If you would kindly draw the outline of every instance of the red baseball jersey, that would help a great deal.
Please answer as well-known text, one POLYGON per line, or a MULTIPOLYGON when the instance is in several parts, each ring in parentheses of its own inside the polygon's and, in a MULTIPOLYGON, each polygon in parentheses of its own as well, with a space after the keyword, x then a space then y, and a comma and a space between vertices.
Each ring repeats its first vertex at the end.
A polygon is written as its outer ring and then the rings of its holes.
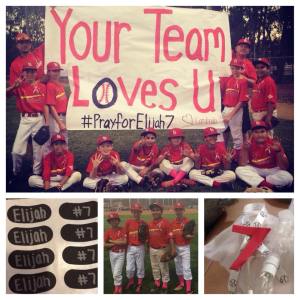
POLYGON ((257 76, 255 67, 254 66, 250 60, 246 58, 242 58, 237 56, 233 50, 232 57, 233 58, 237 58, 242 59, 243 63, 243 67, 242 74, 246 77, 255 81, 257 80, 257 76))
POLYGON ((234 107, 240 102, 246 102, 249 100, 248 89, 248 84, 246 79, 242 78, 239 79, 232 76, 228 77, 224 77, 220 78, 221 91, 222 95, 222 102, 224 106, 230 107, 234 107))
POLYGON ((63 155, 58 155, 60 156, 55 155, 54 151, 53 151, 46 155, 43 159, 43 179, 46 180, 50 180, 50 177, 53 176, 59 175, 66 176, 70 177, 73 172, 74 168, 74 158, 73 153, 65 149, 63 155))
POLYGON ((140 224, 145 223, 143 220, 139 220, 139 221, 132 219, 128 219, 125 223, 124 227, 127 237, 128 246, 129 245, 137 246, 143 244, 139 241, 138 236, 138 229, 140 225, 140 224))
POLYGON ((189 219, 188 219, 185 217, 181 219, 177 218, 171 221, 171 229, 172 239, 173 239, 175 244, 179 246, 182 246, 190 244, 190 241, 184 238, 183 235, 183 229, 185 224, 189 222, 189 219))
MULTIPOLYGON (((249 160, 251 165, 258 168, 272 168, 277 167, 276 160, 276 153, 274 150, 270 149, 274 142, 271 138, 268 138, 266 142, 262 145, 258 144, 252 139, 250 147, 248 151, 249 155, 249 160)), ((282 155, 286 156, 282 147, 281 146, 281 151, 282 155)))
MULTIPOLYGON (((123 228, 119 227, 115 228, 110 228, 105 231, 104 236, 104 242, 108 243, 111 239, 113 241, 121 239, 126 239, 127 237, 127 236, 123 228)), ((122 252, 126 250, 126 245, 114 245, 110 250, 114 252, 122 252)))
MULTIPOLYGON (((119 153, 113 150, 112 150, 109 156, 109 157, 103 159, 103 160, 99 165, 97 171, 97 176, 99 177, 104 176, 116 171, 116 167, 112 164, 110 158, 113 157, 118 159, 119 160, 120 160, 120 156, 119 153)), ((90 173, 91 172, 93 168, 92 159, 94 159, 96 155, 99 155, 99 152, 97 151, 90 157, 88 165, 86 169, 86 172, 90 173)))
POLYGON ((130 153, 129 159, 129 163, 136 166, 150 166, 157 159, 159 151, 156 143, 149 147, 145 145, 141 147, 137 146, 139 141, 136 141, 133 146, 130 153))
POLYGON ((46 102, 49 105, 53 105, 58 113, 66 113, 67 109, 68 101, 63 85, 57 82, 55 82, 51 81, 47 83, 47 87, 46 102))
POLYGON ((197 166, 200 170, 201 168, 208 169, 214 169, 221 168, 223 167, 224 159, 225 161, 226 151, 224 145, 221 143, 216 143, 215 147, 214 149, 210 149, 207 145, 208 144, 202 144, 198 145, 196 151, 200 156, 199 160, 197 162, 197 166))
POLYGON ((267 110, 267 104, 272 103, 276 108, 277 100, 277 89, 275 81, 270 77, 272 76, 267 76, 262 79, 259 79, 253 88, 253 91, 251 103, 251 107, 254 112, 265 111, 267 110))
POLYGON ((14 94, 16 95, 16 104, 17 108, 20 113, 34 113, 39 112, 43 113, 44 109, 45 101, 46 90, 45 85, 39 82, 40 81, 36 81, 32 83, 29 83, 23 82, 19 87, 14 90, 14 94))
POLYGON ((156 249, 162 248, 166 247, 169 243, 169 242, 171 235, 170 224, 168 220, 163 218, 162 218, 158 220, 153 220, 148 223, 149 229, 149 246, 156 249))
POLYGON ((21 75, 23 66, 25 63, 29 62, 36 66, 37 68, 37 79, 40 79, 44 74, 44 44, 41 44, 40 46, 36 48, 25 56, 19 56, 14 59, 10 66, 10 78, 9 82, 11 86, 15 81, 21 75))
POLYGON ((178 146, 174 146, 170 143, 163 147, 162 151, 161 149, 161 154, 164 155, 166 155, 166 159, 168 159, 171 163, 176 164, 181 164, 185 156, 183 155, 183 151, 186 150, 193 152, 192 148, 191 147, 188 143, 183 141, 178 146))

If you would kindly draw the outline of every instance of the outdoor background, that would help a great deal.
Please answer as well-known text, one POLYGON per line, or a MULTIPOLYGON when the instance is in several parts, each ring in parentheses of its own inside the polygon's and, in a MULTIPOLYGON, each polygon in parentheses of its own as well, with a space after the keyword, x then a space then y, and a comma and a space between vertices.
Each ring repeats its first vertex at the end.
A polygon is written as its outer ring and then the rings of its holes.
MULTIPOLYGON (((196 293, 198 293, 198 199, 120 199, 104 199, 104 231, 110 226, 106 220, 106 215, 111 211, 118 211, 121 219, 120 226, 124 225, 126 219, 131 218, 130 205, 138 200, 143 207, 143 211, 141 218, 146 221, 150 221, 152 218, 151 211, 149 210, 149 206, 152 202, 159 201, 164 205, 163 217, 171 220, 175 218, 173 207, 173 203, 179 200, 184 203, 186 208, 185 212, 185 216, 196 221, 196 228, 195 237, 191 243, 191 269, 193 277, 192 286, 192 290, 196 293)), ((113 292, 113 281, 109 258, 109 252, 104 249, 104 294, 108 294, 113 292)), ((145 278, 143 282, 143 288, 142 293, 150 293, 150 290, 153 286, 153 279, 149 255, 146 251, 145 260, 145 278)), ((169 289, 169 293, 175 293, 173 290, 178 282, 176 274, 174 261, 171 261, 169 265, 170 277, 170 281, 168 285, 169 289)), ((125 270, 126 263, 125 261, 123 272, 123 286, 127 284, 127 280, 125 270)), ((134 293, 134 288, 128 292, 129 293, 134 293)), ((184 291, 180 292, 184 294, 184 291)))
MULTIPOLYGON (((228 12, 230 24, 232 46, 234 46, 240 37, 249 37, 253 44, 250 59, 264 56, 270 58, 272 65, 272 77, 277 81, 279 98, 278 111, 280 123, 275 130, 275 134, 279 137, 290 161, 290 171, 293 175, 294 165, 294 37, 294 8, 286 6, 252 7, 247 7, 187 7, 191 8, 205 8, 228 12)), ((44 27, 45 7, 7 7, 6 16, 6 70, 7 80, 9 73, 9 66, 11 62, 18 54, 15 45, 15 37, 18 32, 28 32, 32 37, 34 46, 37 46, 44 41, 44 27)), ((121 159, 127 161, 132 143, 140 137, 140 131, 69 131, 69 147, 75 156, 75 168, 86 176, 85 170, 89 156, 96 150, 96 139, 99 134, 110 134, 114 142, 114 148, 120 153, 121 159)), ((6 127, 6 157, 7 183, 11 177, 12 171, 11 151, 19 122, 19 115, 16 110, 14 97, 9 97, 7 101, 6 127)), ((30 176, 32 167, 30 150, 23 163, 24 164, 23 181, 17 185, 7 188, 7 192, 20 192, 29 191, 26 179, 30 176)), ((187 142, 194 148, 203 140, 201 130, 185 130, 187 142)), ((215 189, 198 185, 193 188, 184 191, 223 192, 222 188, 215 189)), ((167 133, 164 129, 158 133, 158 146, 161 147, 167 143, 167 133)), ((233 186, 234 191, 241 192, 247 186, 238 179, 233 186)), ((81 184, 74 188, 75 192, 85 191, 81 184)), ((142 192, 140 188, 134 187, 133 191, 142 192)), ((70 89, 66 88, 68 94, 70 89)))

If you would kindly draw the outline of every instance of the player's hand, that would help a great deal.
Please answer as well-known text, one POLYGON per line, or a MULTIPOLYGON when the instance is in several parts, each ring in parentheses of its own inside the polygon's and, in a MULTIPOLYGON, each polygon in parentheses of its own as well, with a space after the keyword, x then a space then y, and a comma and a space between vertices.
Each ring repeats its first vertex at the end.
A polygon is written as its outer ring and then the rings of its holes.
POLYGON ((62 122, 61 121, 58 125, 60 130, 60 133, 67 131, 66 125, 62 122))
POLYGON ((119 159, 115 157, 111 156, 110 159, 111 163, 115 166, 119 165, 120 163, 119 159))
POLYGON ((20 76, 22 77, 17 78, 13 84, 13 88, 15 88, 19 87, 24 80, 24 77, 20 76))
POLYGON ((271 149, 276 152, 280 152, 281 150, 281 144, 280 139, 276 136, 273 137, 273 142, 271 146, 271 149))
POLYGON ((231 116, 230 115, 227 115, 223 116, 223 122, 226 124, 228 124, 231 118, 231 116))
POLYGON ((231 162, 234 154, 234 150, 230 148, 228 148, 227 147, 226 152, 224 157, 227 162, 231 162))
POLYGON ((50 188, 50 182, 49 181, 45 181, 44 184, 44 188, 45 190, 49 190, 50 188))
POLYGON ((251 144, 251 133, 250 135, 249 130, 245 135, 243 143, 243 147, 242 145, 243 148, 248 150, 250 148, 251 144))
POLYGON ((149 172, 149 167, 144 167, 139 173, 140 176, 143 177, 149 172))
POLYGON ((193 155, 193 151, 191 149, 185 148, 184 148, 182 152, 182 155, 186 157, 191 157, 193 155))
POLYGON ((98 168, 98 167, 103 160, 103 158, 101 154, 99 153, 97 154, 96 154, 94 158, 92 160, 92 164, 94 169, 98 168))

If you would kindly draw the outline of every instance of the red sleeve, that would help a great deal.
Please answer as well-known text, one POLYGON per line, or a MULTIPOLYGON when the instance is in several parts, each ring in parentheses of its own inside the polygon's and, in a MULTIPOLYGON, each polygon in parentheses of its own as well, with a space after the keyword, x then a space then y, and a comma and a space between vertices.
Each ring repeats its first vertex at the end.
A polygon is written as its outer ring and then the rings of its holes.
POLYGON ((251 61, 247 59, 245 63, 245 72, 243 73, 247 78, 252 79, 256 81, 257 79, 257 77, 256 70, 251 61))
POLYGON ((118 152, 114 151, 113 151, 111 155, 119 160, 120 160, 120 156, 118 152))
POLYGON ((47 85, 46 96, 46 104, 51 105, 55 105, 56 103, 56 91, 55 87, 52 83, 48 83, 47 85))
POLYGON ((193 152, 193 150, 191 146, 187 143, 184 143, 184 149, 188 150, 193 152))
POLYGON ((47 155, 46 155, 43 160, 43 174, 42 176, 44 181, 49 181, 51 176, 51 153, 47 155))
POLYGON ((267 79, 265 87, 266 97, 267 97, 266 101, 275 104, 277 103, 277 88, 275 83, 273 79, 272 78, 268 78, 268 81, 267 79))
POLYGON ((157 144, 154 144, 153 149, 153 158, 151 162, 152 163, 154 163, 157 158, 159 154, 159 150, 157 144))
POLYGON ((65 175, 66 176, 70 177, 72 174, 74 170, 74 157, 73 153, 69 152, 67 154, 67 164, 66 168, 65 175))
POLYGON ((241 102, 247 102, 249 100, 248 89, 248 85, 246 80, 241 80, 240 83, 239 100, 241 102))
POLYGON ((32 52, 34 55, 35 56, 40 59, 40 60, 44 62, 44 53, 45 45, 43 42, 42 44, 35 48, 32 52))
POLYGON ((220 84, 221 98, 225 97, 224 96, 225 91, 226 89, 226 85, 229 78, 230 77, 221 77, 219 78, 220 80, 220 84))
POLYGON ((16 73, 15 66, 14 61, 13 61, 10 66, 10 70, 9 83, 11 86, 14 83, 18 76, 17 71, 16 73))

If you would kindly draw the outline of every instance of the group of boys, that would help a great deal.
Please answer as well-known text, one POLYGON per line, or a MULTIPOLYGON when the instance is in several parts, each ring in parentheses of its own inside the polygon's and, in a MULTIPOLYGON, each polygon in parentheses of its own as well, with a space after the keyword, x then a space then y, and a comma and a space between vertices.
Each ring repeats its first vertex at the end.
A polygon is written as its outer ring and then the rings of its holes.
POLYGON ((161 260, 162 256, 169 251, 174 258, 175 266, 178 279, 178 283, 174 289, 175 293, 185 289, 185 293, 192 294, 192 274, 190 266, 190 243, 195 234, 183 235, 183 227, 189 220, 184 215, 185 208, 183 202, 177 201, 174 205, 174 209, 176 218, 170 221, 162 216, 163 212, 163 205, 159 202, 154 202, 149 206, 152 216, 152 220, 147 223, 141 219, 142 207, 140 203, 136 202, 131 207, 132 219, 127 219, 123 227, 120 226, 120 218, 117 212, 108 213, 107 220, 112 227, 105 231, 104 238, 104 247, 109 250, 109 256, 114 283, 114 293, 119 294, 125 291, 130 292, 134 288, 136 293, 141 293, 143 289, 143 281, 145 277, 145 254, 149 252, 153 278, 153 285, 151 292, 156 293, 160 292, 164 293, 168 293, 168 284, 170 280, 169 267, 169 263, 161 260), (138 232, 141 224, 147 224, 149 231, 148 237, 145 242, 140 240, 138 232), (126 258, 126 269, 127 283, 123 289, 122 273, 126 258))

